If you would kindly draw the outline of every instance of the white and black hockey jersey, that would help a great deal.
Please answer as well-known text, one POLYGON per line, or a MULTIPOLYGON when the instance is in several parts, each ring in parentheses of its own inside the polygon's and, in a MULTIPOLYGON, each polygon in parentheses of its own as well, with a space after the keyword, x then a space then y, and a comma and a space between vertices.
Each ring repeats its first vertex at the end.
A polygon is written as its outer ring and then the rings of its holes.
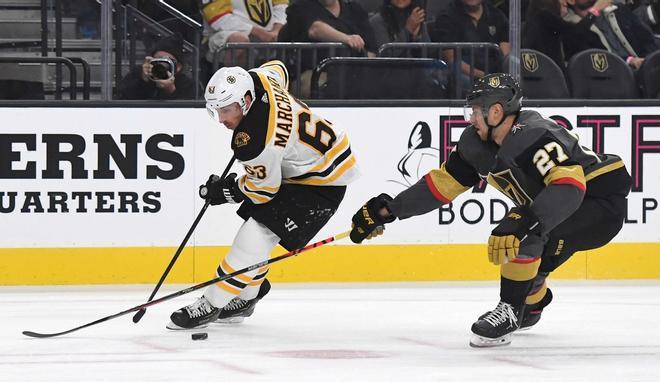
POLYGON ((303 103, 288 93, 288 74, 284 65, 278 61, 272 61, 249 71, 255 85, 255 99, 248 113, 234 130, 232 138, 232 149, 237 159, 244 166, 246 174, 239 179, 238 184, 241 192, 255 204, 266 203, 274 197, 283 183, 323 186, 347 185, 358 176, 358 168, 347 134, 323 118, 315 114, 303 103))
POLYGON ((201 8, 205 19, 211 28, 216 31, 222 30, 227 31, 233 31, 249 33, 254 25, 267 30, 271 30, 275 24, 286 24, 286 9, 289 3, 289 0, 201 0, 201 8))

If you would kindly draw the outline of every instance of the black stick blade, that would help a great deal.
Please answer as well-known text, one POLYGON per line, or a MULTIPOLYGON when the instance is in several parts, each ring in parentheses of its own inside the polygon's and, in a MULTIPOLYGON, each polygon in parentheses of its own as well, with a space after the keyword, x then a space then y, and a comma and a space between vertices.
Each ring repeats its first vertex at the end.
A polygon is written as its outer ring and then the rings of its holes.
POLYGON ((47 338, 56 336, 60 334, 61 333, 50 334, 46 334, 38 333, 30 331, 23 331, 22 334, 29 337, 38 338, 47 338))
POLYGON ((138 323, 144 315, 146 313, 146 309, 141 309, 133 316, 132 320, 134 323, 138 323))

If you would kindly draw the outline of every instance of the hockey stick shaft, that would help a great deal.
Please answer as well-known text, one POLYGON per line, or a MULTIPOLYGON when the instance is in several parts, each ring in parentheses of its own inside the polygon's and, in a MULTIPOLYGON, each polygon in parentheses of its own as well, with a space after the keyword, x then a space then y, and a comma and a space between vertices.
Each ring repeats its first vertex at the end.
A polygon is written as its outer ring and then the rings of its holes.
MULTIPOLYGON (((208 208, 210 204, 210 200, 207 199, 177 250, 155 287, 147 301, 147 302, 152 301, 158 291, 183 250, 192 234, 208 208)), ((140 309, 133 317, 133 322, 137 324, 144 315, 147 309, 140 309)), ((226 176, 236 159, 233 155, 223 172, 221 178, 227 177, 226 176)))
POLYGON ((120 312, 74 328, 65 331, 54 333, 41 333, 30 331, 23 331, 22 334, 30 337, 41 338, 45 338, 54 337, 74 332, 124 315, 132 312, 141 310, 153 305, 187 294, 194 291, 234 277, 239 275, 274 263, 324 245, 340 240, 349 236, 350 230, 308 245, 302 248, 294 250, 278 256, 247 267, 226 275, 220 276, 204 282, 147 302, 120 312))

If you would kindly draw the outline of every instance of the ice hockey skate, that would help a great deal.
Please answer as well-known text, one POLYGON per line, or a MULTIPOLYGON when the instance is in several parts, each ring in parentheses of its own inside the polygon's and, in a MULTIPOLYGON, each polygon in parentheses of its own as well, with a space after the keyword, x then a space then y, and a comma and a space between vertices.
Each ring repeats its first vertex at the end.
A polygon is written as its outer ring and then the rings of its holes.
POLYGON ((246 317, 250 317, 253 313, 257 302, 265 296, 269 292, 271 287, 269 282, 266 278, 261 285, 257 295, 254 299, 246 300, 236 297, 231 300, 228 304, 221 309, 217 318, 213 323, 228 324, 234 324, 241 323, 246 317))
POLYGON ((470 346, 475 347, 491 347, 507 345, 511 342, 512 333, 519 328, 519 321, 520 311, 510 304, 500 301, 495 309, 481 316, 472 326, 473 335, 470 341, 470 346))
POLYGON ((553 295, 549 287, 544 297, 538 303, 534 304, 529 304, 525 306, 525 310, 523 314, 519 329, 519 331, 523 331, 528 330, 539 322, 543 309, 550 304, 553 298, 553 295))
POLYGON ((193 303, 174 312, 170 317, 171 321, 167 324, 166 328, 173 330, 180 330, 206 327, 209 323, 217 318, 220 310, 212 305, 210 303, 203 295, 193 303))

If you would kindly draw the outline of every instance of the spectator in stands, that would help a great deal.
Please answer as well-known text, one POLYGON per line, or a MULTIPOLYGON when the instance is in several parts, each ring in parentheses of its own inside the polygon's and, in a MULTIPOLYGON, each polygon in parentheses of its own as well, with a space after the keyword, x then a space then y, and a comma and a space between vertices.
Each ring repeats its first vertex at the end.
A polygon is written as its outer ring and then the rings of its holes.
POLYGON ((643 23, 649 27, 656 36, 656 45, 660 47, 660 0, 632 0, 631 7, 634 14, 636 14, 643 23))
MULTIPOLYGON (((434 42, 481 42, 498 44, 503 57, 509 53, 510 47, 508 40, 508 19, 501 11, 493 7, 489 1, 479 0, 455 0, 446 9, 442 10, 436 19, 435 26, 435 33, 431 37, 434 42)), ((473 77, 482 78, 486 73, 486 65, 489 73, 499 71, 500 59, 495 52, 489 51, 487 63, 483 52, 475 51, 473 67, 464 61, 461 65, 462 72, 467 75, 473 70, 473 77)), ((455 53, 453 49, 448 49, 443 52, 448 63, 453 63, 455 53)), ((462 53, 465 58, 469 57, 469 50, 464 49, 462 53)), ((468 83, 471 78, 467 78, 468 83)))
POLYGON ((136 100, 175 100, 194 99, 195 87, 194 81, 183 72, 183 40, 181 34, 177 34, 161 39, 153 48, 149 56, 145 57, 143 64, 135 68, 121 80, 118 91, 119 99, 136 100))
POLYGON ((425 23, 425 12, 424 5, 421 0, 384 0, 384 4, 377 13, 370 17, 369 21, 374 30, 377 46, 379 47, 386 43, 395 42, 430 42, 430 38, 425 23))
POLYGON ((634 69, 639 69, 644 61, 644 57, 656 49, 654 38, 651 32, 628 7, 610 4, 600 9, 595 8, 596 0, 568 0, 569 8, 568 12, 564 19, 572 23, 576 24, 585 19, 589 22, 591 31, 597 35, 601 43, 608 51, 621 57, 634 69))
MULTIPOLYGON (((280 41, 305 42, 338 42, 343 43, 349 47, 353 55, 375 57, 378 48, 373 29, 369 22, 368 14, 357 1, 345 0, 296 0, 287 10, 287 24, 280 36, 280 41)), ((310 97, 311 77, 312 70, 320 61, 329 56, 330 52, 324 49, 318 49, 316 56, 316 62, 312 62, 312 51, 303 51, 301 66, 302 72, 300 78, 294 78, 292 88, 301 88, 301 92, 295 95, 302 98, 310 97)), ((326 82, 323 75, 318 83, 326 82)))
MULTIPOLYGON (((208 61, 213 62, 213 56, 224 43, 271 42, 277 41, 280 31, 286 22, 286 10, 289 4, 289 0, 274 0, 256 1, 234 0, 202 0, 202 10, 204 18, 212 31, 208 43, 209 50, 207 56, 208 61)), ((235 62, 225 61, 225 65, 244 64, 244 51, 236 50, 235 62)))
MULTIPOLYGON (((508 17, 510 12, 509 7, 509 0, 491 0, 492 5, 504 13, 508 17)), ((523 0, 520 2, 521 18, 521 22, 526 21, 526 16, 528 13, 528 8, 530 4, 530 0, 523 0)))
POLYGON ((341 42, 347 45, 357 54, 375 56, 378 48, 373 29, 369 22, 367 13, 358 2, 346 0, 298 0, 287 9, 287 20, 288 24, 286 34, 283 39, 288 41, 303 42, 341 42))
MULTIPOLYGON (((568 13, 567 0, 530 0, 527 10, 526 21, 522 27, 521 42, 522 48, 537 50, 545 54, 555 61, 562 70, 566 69, 566 62, 576 53, 591 48, 599 48, 604 49, 597 36, 589 30, 590 24, 586 18, 575 25, 561 19, 568 13)), ((601 10, 610 4, 608 0, 601 0, 594 4, 594 8, 601 10)))

